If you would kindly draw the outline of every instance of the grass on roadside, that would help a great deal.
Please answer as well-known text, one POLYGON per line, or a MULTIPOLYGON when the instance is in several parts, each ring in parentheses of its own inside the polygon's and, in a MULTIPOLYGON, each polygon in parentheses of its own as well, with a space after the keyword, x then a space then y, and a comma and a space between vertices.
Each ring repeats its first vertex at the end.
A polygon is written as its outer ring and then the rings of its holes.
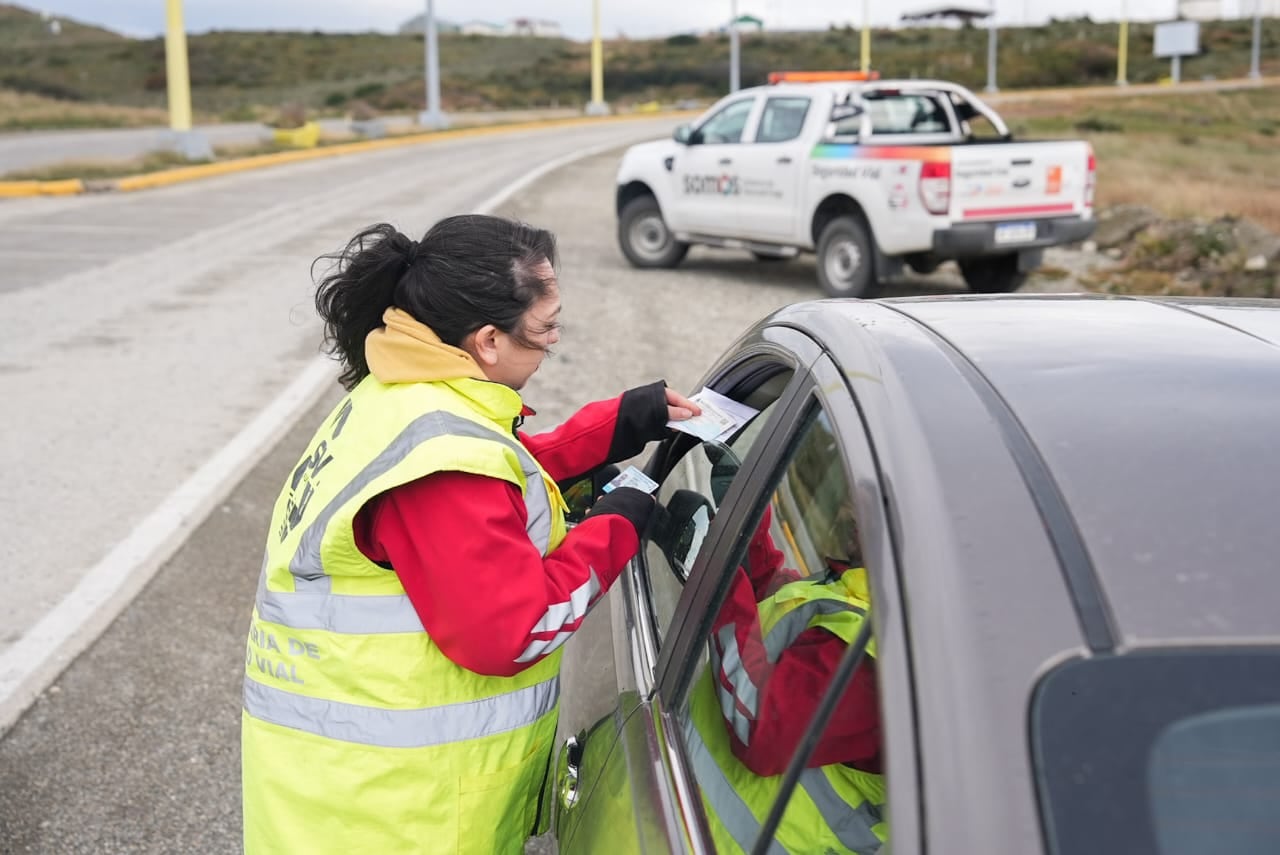
POLYGON ((1018 137, 1043 138, 1085 138, 1094 146, 1098 165, 1098 208, 1121 204, 1143 204, 1170 218, 1245 217, 1274 232, 1280 233, 1280 85, 1215 93, 1165 94, 1142 97, 1109 97, 1011 102, 1000 111, 1018 137))

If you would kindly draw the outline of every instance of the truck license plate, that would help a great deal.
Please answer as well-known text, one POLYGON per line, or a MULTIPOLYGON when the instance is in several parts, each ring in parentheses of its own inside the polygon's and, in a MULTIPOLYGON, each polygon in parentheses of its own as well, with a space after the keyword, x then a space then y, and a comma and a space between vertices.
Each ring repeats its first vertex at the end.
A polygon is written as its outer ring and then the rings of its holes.
POLYGON ((1018 223, 1006 223, 997 225, 994 234, 994 242, 998 245, 1021 243, 1034 241, 1037 235, 1036 224, 1032 222, 1020 222, 1018 223))

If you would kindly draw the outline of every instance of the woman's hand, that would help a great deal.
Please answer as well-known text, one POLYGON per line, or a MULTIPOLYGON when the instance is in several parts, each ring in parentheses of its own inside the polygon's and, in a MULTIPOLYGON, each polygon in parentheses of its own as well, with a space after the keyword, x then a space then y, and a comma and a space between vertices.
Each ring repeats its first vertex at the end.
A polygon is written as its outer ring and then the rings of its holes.
POLYGON ((668 421, 682 421, 701 414, 701 409, 698 405, 669 387, 665 387, 665 392, 668 416, 668 421))

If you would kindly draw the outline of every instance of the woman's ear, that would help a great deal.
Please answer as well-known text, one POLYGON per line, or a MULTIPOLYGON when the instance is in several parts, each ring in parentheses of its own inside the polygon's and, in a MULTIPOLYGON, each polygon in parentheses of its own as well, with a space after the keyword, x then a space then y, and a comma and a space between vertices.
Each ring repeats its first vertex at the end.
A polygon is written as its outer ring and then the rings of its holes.
POLYGON ((482 368, 496 365, 498 358, 498 352, 497 339, 500 332, 497 327, 490 323, 481 327, 467 337, 464 343, 464 347, 482 368))

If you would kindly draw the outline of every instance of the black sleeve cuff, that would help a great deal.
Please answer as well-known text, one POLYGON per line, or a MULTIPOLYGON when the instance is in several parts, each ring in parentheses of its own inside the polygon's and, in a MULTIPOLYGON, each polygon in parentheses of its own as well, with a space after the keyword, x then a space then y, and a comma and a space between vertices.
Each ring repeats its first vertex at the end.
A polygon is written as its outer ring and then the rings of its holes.
POLYGON ((628 520, 636 530, 638 536, 642 538, 656 504, 654 500, 649 494, 632 487, 617 487, 596 501, 589 512, 588 517, 604 514, 613 514, 622 516, 628 520))
POLYGON ((627 459, 641 452, 647 442, 658 440, 665 436, 668 417, 665 390, 665 380, 656 382, 626 391, 622 396, 607 461, 614 462, 627 459))

